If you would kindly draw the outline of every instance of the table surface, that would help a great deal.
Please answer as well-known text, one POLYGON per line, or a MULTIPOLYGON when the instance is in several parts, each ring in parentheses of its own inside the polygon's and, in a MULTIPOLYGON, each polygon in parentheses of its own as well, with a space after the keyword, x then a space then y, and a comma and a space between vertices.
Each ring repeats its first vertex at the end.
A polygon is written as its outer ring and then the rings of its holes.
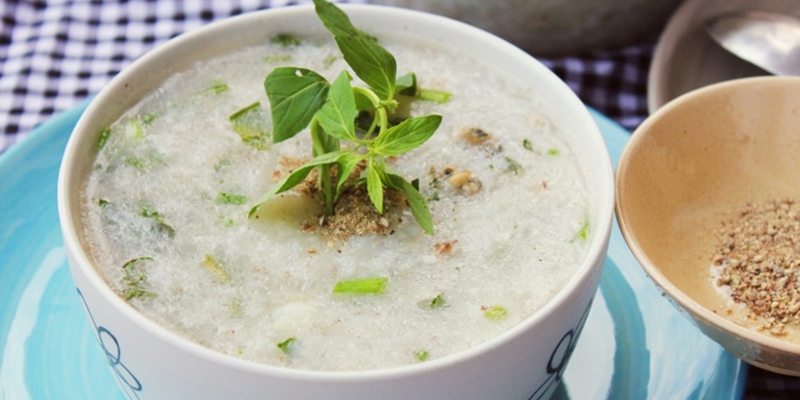
MULTIPOLYGON (((56 114, 71 108, 98 91, 123 68, 148 50, 181 33, 222 18, 264 8, 292 5, 299 2, 282 0, 179 1, 129 0, 120 2, 15 0, 0 2, 0 152, 10 147, 30 133, 33 128, 56 114)), ((585 103, 611 118, 631 132, 647 117, 647 73, 658 37, 656 33, 636 43, 619 48, 597 51, 586 54, 556 58, 539 58, 542 62, 564 80, 585 103)), ((781 376, 751 367, 744 399, 753 400, 800 399, 800 379, 781 376)))

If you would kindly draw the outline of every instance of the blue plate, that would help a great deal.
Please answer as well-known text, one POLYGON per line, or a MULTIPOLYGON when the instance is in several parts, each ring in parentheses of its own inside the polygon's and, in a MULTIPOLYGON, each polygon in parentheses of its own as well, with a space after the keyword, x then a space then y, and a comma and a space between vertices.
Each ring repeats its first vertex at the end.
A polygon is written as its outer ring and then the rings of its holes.
MULTIPOLYGON (((53 119, 35 130, 29 137, 0 156, 0 312, 0 399, 16 400, 75 399, 124 399, 91 332, 69 273, 58 222, 56 200, 56 183, 61 157, 72 128, 85 108, 85 104, 53 119)), ((741 399, 747 372, 747 366, 706 337, 664 299, 636 262, 615 225, 599 291, 578 345, 556 391, 555 399, 741 399)), ((625 130, 592 109, 592 114, 600 127, 615 163, 629 135, 625 130)))

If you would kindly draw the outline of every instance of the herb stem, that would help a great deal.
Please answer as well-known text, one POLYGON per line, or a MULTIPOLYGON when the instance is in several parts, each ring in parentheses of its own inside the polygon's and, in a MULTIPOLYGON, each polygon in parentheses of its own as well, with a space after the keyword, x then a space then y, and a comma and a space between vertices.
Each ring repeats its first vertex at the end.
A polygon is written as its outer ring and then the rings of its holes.
POLYGON ((370 140, 377 122, 380 128, 379 133, 385 131, 388 127, 388 117, 386 107, 375 92, 367 88, 355 86, 352 88, 354 92, 361 94, 368 99, 375 109, 376 117, 369 130, 365 136, 364 140, 370 140))
POLYGON ((332 187, 330 176, 330 165, 326 164, 318 166, 323 192, 327 215, 334 215, 334 198, 337 196, 332 192, 336 189, 332 187))
POLYGON ((363 136, 365 141, 369 141, 372 137, 372 135, 378 125, 378 120, 374 118, 367 133, 363 136))
POLYGON ((373 106, 376 110, 381 108, 381 101, 379 97, 370 89, 358 86, 353 86, 352 89, 355 93, 361 94, 367 98, 371 102, 373 106))
MULTIPOLYGON (((334 199, 337 197, 334 192, 335 190, 331 183, 330 166, 329 164, 318 165, 317 167, 319 175, 319 183, 322 190, 322 194, 325 205, 326 215, 333 215, 334 211, 334 199)), ((318 120, 315 118, 311 120, 310 129, 312 138, 313 148, 313 154, 315 157, 327 153, 327 152, 320 136, 322 134, 318 120)))
POLYGON ((386 131, 388 128, 388 117, 387 112, 385 107, 382 107, 376 110, 376 114, 379 120, 380 129, 379 134, 386 131))

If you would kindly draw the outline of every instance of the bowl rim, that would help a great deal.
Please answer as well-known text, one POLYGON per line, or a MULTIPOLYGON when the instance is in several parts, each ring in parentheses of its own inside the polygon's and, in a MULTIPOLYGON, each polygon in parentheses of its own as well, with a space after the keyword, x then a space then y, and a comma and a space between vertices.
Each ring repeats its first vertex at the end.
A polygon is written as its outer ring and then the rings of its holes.
MULTIPOLYGON (((800 355, 800 343, 794 343, 774 337, 740 325, 704 307, 667 278, 643 250, 637 238, 633 235, 630 221, 626 219, 625 206, 621 200, 625 198, 622 182, 626 173, 630 168, 629 164, 631 156, 649 130, 668 114, 675 112, 686 103, 696 98, 720 92, 724 92, 741 88, 761 87, 765 84, 775 85, 790 84, 800 87, 800 77, 782 76, 758 76, 735 79, 716 83, 687 92, 669 101, 654 112, 635 130, 620 156, 615 175, 617 184, 615 214, 623 237, 638 262, 655 284, 685 311, 692 315, 692 319, 700 319, 715 328, 764 347, 787 353, 800 355)), ((720 342, 719 337, 711 336, 715 341, 720 342)), ((707 329, 701 329, 707 333, 707 329)))
POLYGON ((196 357, 231 368, 255 374, 268 375, 290 380, 338 383, 385 380, 426 373, 462 363, 512 340, 530 329, 577 293, 586 280, 590 279, 595 271, 602 268, 602 263, 609 240, 614 214, 614 177, 610 157, 599 129, 584 105, 566 84, 540 62, 508 42, 483 30, 449 18, 422 12, 394 7, 364 4, 338 4, 351 18, 367 15, 388 15, 404 21, 428 25, 437 24, 440 29, 489 43, 500 52, 507 53, 533 73, 541 75, 549 84, 561 87, 558 96, 575 108, 571 118, 579 120, 586 129, 582 137, 603 149, 597 151, 595 168, 602 169, 597 175, 601 180, 593 209, 597 216, 595 232, 590 237, 586 252, 579 268, 562 289, 540 309, 508 330, 482 343, 464 350, 422 363, 378 369, 358 371, 323 371, 296 369, 265 364, 239 358, 206 348, 154 322, 125 301, 110 288, 79 241, 72 212, 73 203, 69 195, 72 188, 83 188, 82 182, 74 182, 70 172, 77 163, 75 156, 80 138, 89 134, 86 128, 88 116, 96 113, 103 102, 108 100, 110 88, 122 85, 138 69, 144 69, 150 61, 180 48, 202 34, 252 19, 291 18, 299 14, 313 13, 313 5, 301 5, 261 10, 219 20, 184 33, 154 48, 125 68, 106 85, 90 103, 74 129, 66 148, 59 173, 58 186, 58 210, 65 247, 73 254, 77 266, 91 285, 115 311, 151 335, 196 357))

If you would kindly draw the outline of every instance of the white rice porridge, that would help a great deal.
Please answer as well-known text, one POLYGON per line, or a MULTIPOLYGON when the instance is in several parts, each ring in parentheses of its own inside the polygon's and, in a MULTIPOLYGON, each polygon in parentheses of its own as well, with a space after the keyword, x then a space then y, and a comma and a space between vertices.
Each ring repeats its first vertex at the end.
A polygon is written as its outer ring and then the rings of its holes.
POLYGON ((381 42, 398 60, 398 73, 415 72, 422 86, 452 93, 449 102, 414 101, 411 115, 440 114, 444 120, 435 135, 421 147, 390 161, 391 167, 408 180, 419 179, 420 193, 428 199, 436 234, 426 235, 403 204, 386 211, 387 233, 336 239, 308 226, 319 223, 319 215, 307 210, 308 201, 292 191, 279 199, 271 217, 248 218, 248 211, 287 168, 287 160, 309 160, 311 145, 307 133, 260 150, 244 142, 228 117, 254 102, 265 128, 270 130, 269 104, 263 86, 264 78, 275 66, 290 65, 313 69, 332 81, 346 66, 333 42, 316 41, 291 48, 272 43, 234 53, 173 77, 108 129, 85 190, 84 217, 92 257, 112 288, 143 314, 174 332, 213 350, 260 363, 309 370, 371 370, 418 363, 462 351, 495 337, 536 312, 569 281, 585 257, 587 228, 591 232, 587 183, 579 163, 558 128, 548 119, 545 95, 496 73, 470 56, 423 42, 381 42), (338 281, 385 277, 385 292, 378 294, 343 294, 331 292, 338 281), (478 185, 469 192, 452 186, 450 176, 467 170, 478 185), (472 144, 464 139, 463 130, 478 128, 492 136, 486 143, 472 144))

